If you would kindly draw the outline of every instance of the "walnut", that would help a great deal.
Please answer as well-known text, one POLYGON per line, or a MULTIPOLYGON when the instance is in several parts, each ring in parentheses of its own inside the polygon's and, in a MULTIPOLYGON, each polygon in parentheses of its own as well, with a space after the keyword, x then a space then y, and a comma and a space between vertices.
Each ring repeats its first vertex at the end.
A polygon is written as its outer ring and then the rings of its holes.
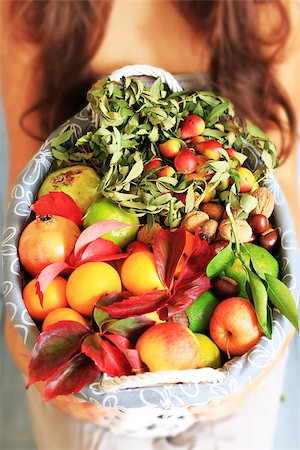
POLYGON ((260 187, 252 193, 252 196, 256 198, 257 200, 257 206, 251 211, 250 215, 257 214, 262 214, 268 218, 270 217, 274 209, 275 203, 274 197, 271 191, 266 187, 260 187))
POLYGON ((214 239, 218 228, 218 221, 217 221, 213 219, 209 219, 202 227, 202 238, 210 242, 214 239))
POLYGON ((151 230, 148 229, 148 225, 145 225, 138 231, 137 238, 138 241, 143 242, 148 245, 152 246, 154 241, 155 235, 161 230, 161 226, 157 223, 155 223, 151 229, 151 230))
MULTIPOLYGON (((243 211, 242 208, 237 208, 239 209, 233 209, 231 210, 233 218, 236 219, 237 219, 241 212, 243 211)), ((226 211, 226 209, 224 209, 224 212, 222 218, 224 219, 228 219, 228 215, 226 211)))
MULTIPOLYGON (((241 243, 242 242, 246 242, 250 241, 251 238, 253 233, 252 234, 252 229, 245 219, 243 220, 239 219, 235 221, 235 225, 238 237, 241 243)), ((220 238, 229 242, 232 236, 233 243, 234 241, 235 243, 234 236, 232 233, 232 229, 231 224, 229 219, 224 219, 220 224, 218 231, 219 231, 220 238)))
POLYGON ((190 233, 195 233, 198 227, 202 227, 206 221, 207 222, 209 220, 209 216, 205 212, 199 211, 194 210, 186 215, 183 221, 183 223, 185 226, 187 231, 192 232, 190 233))
POLYGON ((220 203, 216 203, 210 202, 209 203, 203 204, 201 205, 200 209, 207 214, 208 214, 209 218, 212 219, 219 221, 222 219, 224 208, 220 203))

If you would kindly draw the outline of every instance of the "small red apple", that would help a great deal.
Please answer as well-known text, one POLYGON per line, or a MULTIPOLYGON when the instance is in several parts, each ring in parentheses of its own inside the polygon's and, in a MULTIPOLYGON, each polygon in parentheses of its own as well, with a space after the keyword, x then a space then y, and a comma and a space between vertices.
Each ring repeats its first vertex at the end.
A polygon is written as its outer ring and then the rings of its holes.
POLYGON ((241 355, 251 349, 259 340, 262 336, 255 311, 250 301, 240 297, 231 297, 221 302, 215 309, 211 318, 209 328, 211 337, 218 347, 230 356, 241 355))
POLYGON ((176 173, 173 167, 169 166, 165 166, 156 173, 158 178, 163 177, 171 177, 176 173))
POLYGON ((239 173, 240 177, 238 183, 240 190, 241 193, 245 193, 251 191, 255 183, 255 179, 253 173, 248 169, 244 167, 240 167, 235 170, 239 173))
POLYGON ((150 161, 144 166, 144 170, 147 171, 151 170, 152 169, 157 168, 162 166, 162 162, 161 159, 157 158, 154 158, 150 161))
POLYGON ((142 251, 146 251, 151 252, 151 250, 149 246, 145 243, 140 241, 133 241, 128 245, 126 249, 126 253, 130 255, 130 254, 142 251))
POLYGON ((205 122, 200 116, 193 114, 186 116, 182 123, 180 127, 180 138, 183 139, 191 138, 199 135, 202 134, 205 128, 205 122))
POLYGON ((200 142, 195 145, 195 150, 202 155, 203 155, 210 159, 216 160, 216 161, 220 159, 221 155, 220 151, 218 150, 222 149, 222 145, 216 140, 205 140, 207 141, 200 142))
POLYGON ((181 146, 181 141, 178 139, 173 138, 175 139, 170 139, 163 143, 158 145, 161 154, 165 157, 170 159, 174 159, 176 155, 180 152, 181 146))
POLYGON ((187 147, 184 147, 178 154, 175 158, 174 163, 175 167, 178 172, 192 173, 196 170, 197 166, 197 158, 193 150, 187 147))

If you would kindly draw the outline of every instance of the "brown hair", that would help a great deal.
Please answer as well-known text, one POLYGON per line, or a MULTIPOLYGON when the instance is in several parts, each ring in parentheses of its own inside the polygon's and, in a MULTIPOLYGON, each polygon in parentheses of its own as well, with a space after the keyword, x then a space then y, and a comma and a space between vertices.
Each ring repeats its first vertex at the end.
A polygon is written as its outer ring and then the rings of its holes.
MULTIPOLYGON (((279 59, 289 37, 290 25, 288 13, 282 1, 260 0, 234 1, 230 0, 202 1, 185 0, 177 2, 178 7, 191 23, 200 30, 210 49, 211 61, 209 76, 215 89, 234 103, 238 112, 264 130, 276 127, 280 132, 282 137, 280 159, 285 159, 296 136, 296 120, 286 92, 275 77, 274 65, 279 59), (270 23, 267 8, 272 8, 271 17, 275 19, 270 23)), ((11 14, 13 18, 20 17, 26 29, 21 30, 32 42, 43 42, 38 58, 38 67, 42 68, 43 75, 39 83, 40 101, 29 110, 26 115, 38 108, 42 132, 46 135, 67 118, 84 106, 86 92, 96 77, 86 70, 103 37, 112 2, 107 0, 81 0, 77 1, 37 0, 27 0, 21 3, 15 0, 11 4, 11 14)))

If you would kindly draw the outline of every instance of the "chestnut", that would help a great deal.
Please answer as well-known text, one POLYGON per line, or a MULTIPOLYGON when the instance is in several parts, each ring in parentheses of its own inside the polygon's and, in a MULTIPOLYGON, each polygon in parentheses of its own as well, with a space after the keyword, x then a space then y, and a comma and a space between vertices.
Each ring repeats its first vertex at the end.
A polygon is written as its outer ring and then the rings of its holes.
POLYGON ((222 276, 215 278, 212 280, 213 290, 218 299, 224 299, 238 296, 240 292, 239 284, 234 280, 233 279, 226 276, 222 276))
POLYGON ((219 239, 214 241, 210 245, 214 247, 216 253, 218 253, 222 251, 229 243, 230 242, 223 240, 219 239))
POLYGON ((279 242, 279 234, 277 230, 271 229, 273 230, 269 230, 261 235, 259 241, 259 245, 267 250, 272 250, 276 248, 278 246, 279 242))
POLYGON ((269 225, 269 221, 268 219, 265 215, 261 214, 255 214, 251 216, 250 216, 248 220, 248 222, 252 229, 254 233, 261 234, 268 230, 269 225))

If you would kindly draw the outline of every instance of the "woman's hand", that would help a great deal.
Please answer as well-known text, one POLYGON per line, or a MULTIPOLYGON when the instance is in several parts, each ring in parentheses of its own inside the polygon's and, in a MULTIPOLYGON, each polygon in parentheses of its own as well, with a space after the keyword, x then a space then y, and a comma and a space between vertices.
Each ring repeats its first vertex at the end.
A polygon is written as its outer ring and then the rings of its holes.
MULTIPOLYGON (((60 396, 50 401, 50 403, 75 419, 85 421, 100 422, 104 416, 108 413, 109 408, 105 408, 95 404, 82 400, 71 395, 66 396, 60 396)), ((21 338, 8 317, 6 315, 6 338, 9 350, 16 364, 26 377, 28 378, 28 369, 30 358, 30 352, 24 344, 21 338)), ((36 387, 43 397, 44 387, 44 383, 40 382, 29 388, 34 390, 36 387)))

